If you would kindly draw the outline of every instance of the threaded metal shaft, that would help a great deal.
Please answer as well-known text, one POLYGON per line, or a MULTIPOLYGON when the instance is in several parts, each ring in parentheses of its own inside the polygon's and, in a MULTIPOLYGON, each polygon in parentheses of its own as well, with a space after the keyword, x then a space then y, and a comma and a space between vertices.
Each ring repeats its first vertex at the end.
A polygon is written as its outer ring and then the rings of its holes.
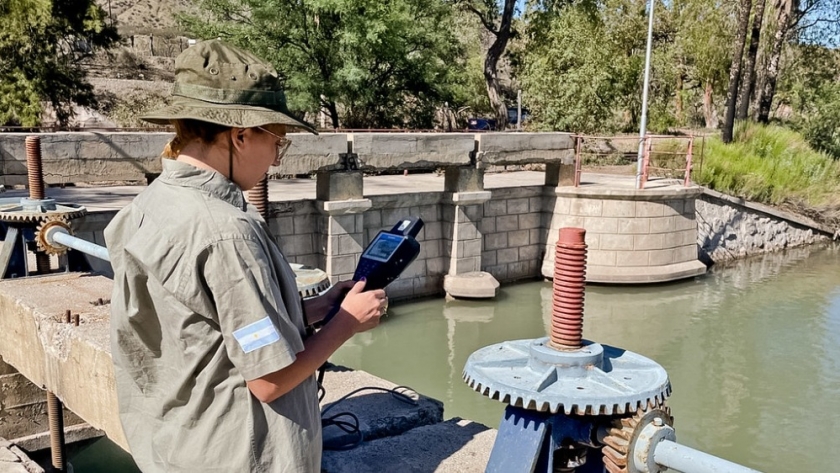
POLYGON ((51 270, 50 254, 39 251, 35 253, 36 269, 38 274, 48 274, 51 270))
POLYGON ((550 345, 559 349, 576 349, 581 347, 582 337, 586 260, 587 247, 585 243, 585 229, 569 227, 560 229, 559 238, 556 245, 555 256, 555 267, 553 283, 553 307, 551 324, 550 345))
POLYGON ((266 174, 253 188, 248 191, 248 202, 254 205, 264 220, 268 221, 269 215, 268 211, 269 207, 268 190, 268 178, 266 174))
POLYGON ((50 440, 52 467, 54 471, 63 473, 65 470, 64 447, 65 443, 64 435, 63 414, 63 406, 60 400, 51 391, 47 391, 47 397, 48 419, 50 431, 50 440))
POLYGON ((45 199, 40 138, 37 136, 28 136, 25 140, 25 145, 27 162, 28 180, 30 199, 37 200, 41 200, 45 199))

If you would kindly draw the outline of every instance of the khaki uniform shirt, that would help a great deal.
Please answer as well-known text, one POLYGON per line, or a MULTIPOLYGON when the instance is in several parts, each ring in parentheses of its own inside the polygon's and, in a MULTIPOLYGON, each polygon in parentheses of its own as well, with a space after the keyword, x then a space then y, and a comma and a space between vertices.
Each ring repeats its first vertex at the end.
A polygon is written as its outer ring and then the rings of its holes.
POLYGON ((111 336, 121 422, 136 463, 145 472, 319 472, 321 451, 320 413, 314 376, 272 403, 261 403, 250 392, 245 383, 288 366, 303 348, 304 321, 294 273, 270 235, 263 219, 245 202, 241 190, 222 175, 172 160, 163 160, 163 174, 115 217, 104 232, 114 270, 111 336))

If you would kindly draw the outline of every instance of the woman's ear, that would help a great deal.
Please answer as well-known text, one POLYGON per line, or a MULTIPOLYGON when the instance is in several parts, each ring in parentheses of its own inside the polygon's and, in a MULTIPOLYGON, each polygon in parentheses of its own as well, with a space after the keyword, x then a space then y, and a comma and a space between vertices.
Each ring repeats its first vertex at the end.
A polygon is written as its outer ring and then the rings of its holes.
POLYGON ((235 127, 230 129, 230 137, 231 143, 234 149, 240 153, 243 153, 248 136, 247 135, 253 131, 245 128, 239 128, 235 127))

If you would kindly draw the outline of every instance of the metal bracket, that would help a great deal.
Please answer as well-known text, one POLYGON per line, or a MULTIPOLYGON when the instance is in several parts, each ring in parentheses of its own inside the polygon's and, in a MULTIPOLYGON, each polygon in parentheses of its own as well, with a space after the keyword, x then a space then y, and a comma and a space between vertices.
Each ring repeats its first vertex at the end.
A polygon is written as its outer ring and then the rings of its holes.
POLYGON ((357 153, 348 152, 348 153, 339 153, 340 160, 340 164, 341 168, 345 171, 352 171, 360 169, 360 165, 357 153))

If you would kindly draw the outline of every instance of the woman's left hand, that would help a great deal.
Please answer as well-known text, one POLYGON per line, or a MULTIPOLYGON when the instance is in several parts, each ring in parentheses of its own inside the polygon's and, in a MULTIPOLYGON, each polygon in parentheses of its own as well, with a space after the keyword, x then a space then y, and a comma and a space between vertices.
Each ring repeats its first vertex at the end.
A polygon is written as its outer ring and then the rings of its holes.
POLYGON ((316 298, 305 300, 303 307, 307 324, 312 325, 320 322, 326 318, 334 308, 338 308, 346 295, 356 282, 351 280, 334 283, 327 292, 316 298))

